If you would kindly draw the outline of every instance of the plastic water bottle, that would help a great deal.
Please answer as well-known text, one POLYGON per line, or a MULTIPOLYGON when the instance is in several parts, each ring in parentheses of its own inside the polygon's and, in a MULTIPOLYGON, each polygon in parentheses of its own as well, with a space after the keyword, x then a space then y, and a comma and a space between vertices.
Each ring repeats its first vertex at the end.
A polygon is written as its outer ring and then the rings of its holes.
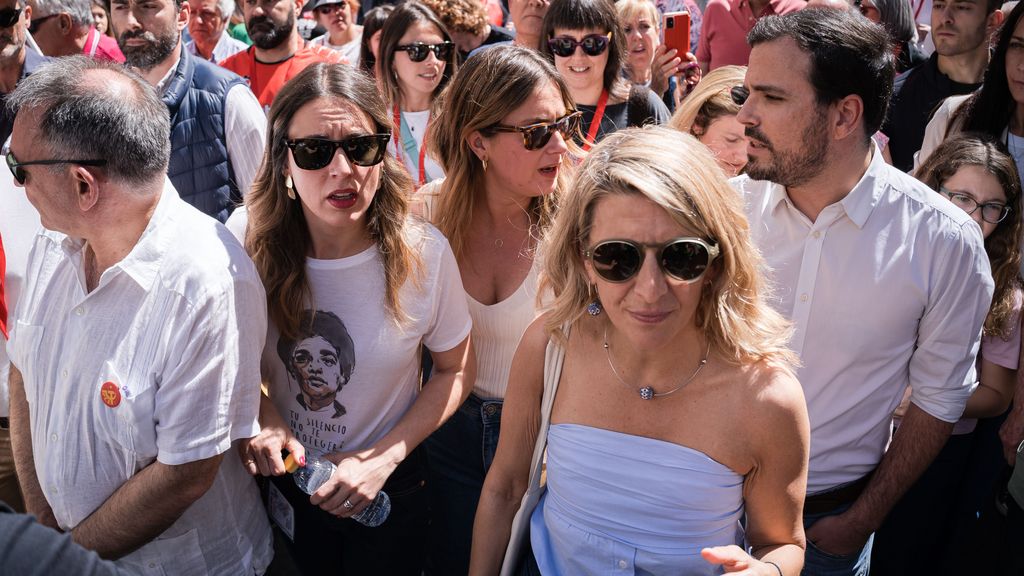
MULTIPOLYGON (((304 492, 311 495, 332 476, 336 468, 334 464, 328 460, 312 455, 307 457, 305 466, 300 467, 290 453, 285 459, 284 463, 287 471, 293 474, 293 478, 297 486, 304 492)), ((391 509, 390 498, 384 491, 380 491, 374 500, 362 511, 350 518, 368 527, 377 527, 387 519, 391 509)))

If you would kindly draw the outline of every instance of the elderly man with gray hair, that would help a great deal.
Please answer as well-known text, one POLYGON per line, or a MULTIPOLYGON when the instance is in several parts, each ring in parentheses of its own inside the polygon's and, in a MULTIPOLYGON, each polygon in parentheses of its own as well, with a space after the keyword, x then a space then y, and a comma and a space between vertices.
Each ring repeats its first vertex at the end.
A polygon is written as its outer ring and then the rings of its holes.
POLYGON ((114 39, 99 32, 94 26, 90 0, 28 0, 33 12, 29 31, 45 56, 56 57, 84 54, 94 58, 124 63, 125 58, 114 39))
POLYGON ((188 28, 192 40, 186 44, 186 49, 191 53, 213 63, 218 63, 237 53, 247 49, 248 45, 230 36, 227 31, 228 26, 235 9, 235 0, 190 0, 191 12, 188 28))
POLYGON ((260 393, 260 359, 267 328, 265 294, 252 261, 225 227, 181 200, 165 175, 170 153, 168 109, 149 84, 133 72, 113 63, 77 56, 57 59, 20 83, 9 99, 19 106, 6 162, 47 228, 35 237, 9 343, 12 446, 27 510, 45 524, 71 533, 73 540, 134 573, 228 575, 263 574, 272 558, 272 536, 256 486, 237 457, 224 457, 235 442, 256 435, 260 393))

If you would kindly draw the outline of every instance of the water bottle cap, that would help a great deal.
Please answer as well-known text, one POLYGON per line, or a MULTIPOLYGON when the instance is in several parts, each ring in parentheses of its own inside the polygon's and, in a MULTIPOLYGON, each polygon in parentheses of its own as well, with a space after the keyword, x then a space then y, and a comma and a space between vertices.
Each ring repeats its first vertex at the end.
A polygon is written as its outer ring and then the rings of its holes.
POLYGON ((288 473, 294 473, 299 467, 299 465, 294 458, 293 454, 288 454, 284 460, 284 464, 286 469, 288 473))

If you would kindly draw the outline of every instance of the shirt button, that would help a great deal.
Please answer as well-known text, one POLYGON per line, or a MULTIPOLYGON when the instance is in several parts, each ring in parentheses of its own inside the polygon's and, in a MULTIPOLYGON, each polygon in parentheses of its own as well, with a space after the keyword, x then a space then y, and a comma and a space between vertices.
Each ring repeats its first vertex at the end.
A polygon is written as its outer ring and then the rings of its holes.
POLYGON ((625 569, 627 566, 627 562, 624 560, 620 560, 618 563, 618 567, 621 569, 625 569))
POLYGON ((79 316, 82 316, 84 313, 84 308, 80 306, 74 309, 74 313, 79 316))
POLYGON ((68 372, 66 369, 64 371, 63 369, 61 373, 62 377, 67 378, 68 376, 68 372))
POLYGON ((58 438, 57 433, 56 435, 55 433, 51 435, 51 441, 52 441, 56 442, 58 438))
POLYGON ((807 293, 803 294, 800 297, 801 302, 807 302, 809 297, 807 293))
POLYGON ((821 233, 819 232, 821 231, 814 231, 812 235, 816 239, 820 238, 821 233))

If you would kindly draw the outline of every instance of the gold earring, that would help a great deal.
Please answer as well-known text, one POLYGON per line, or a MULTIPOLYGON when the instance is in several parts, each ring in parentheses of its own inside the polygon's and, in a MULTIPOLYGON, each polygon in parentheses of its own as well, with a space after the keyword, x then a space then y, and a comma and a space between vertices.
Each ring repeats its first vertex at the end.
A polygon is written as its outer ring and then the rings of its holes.
POLYGON ((481 159, 483 170, 486 171, 488 166, 488 162, 487 159, 483 158, 481 159))
POLYGON ((296 195, 294 191, 292 179, 290 175, 287 175, 285 181, 285 185, 288 197, 292 200, 296 200, 296 195))

